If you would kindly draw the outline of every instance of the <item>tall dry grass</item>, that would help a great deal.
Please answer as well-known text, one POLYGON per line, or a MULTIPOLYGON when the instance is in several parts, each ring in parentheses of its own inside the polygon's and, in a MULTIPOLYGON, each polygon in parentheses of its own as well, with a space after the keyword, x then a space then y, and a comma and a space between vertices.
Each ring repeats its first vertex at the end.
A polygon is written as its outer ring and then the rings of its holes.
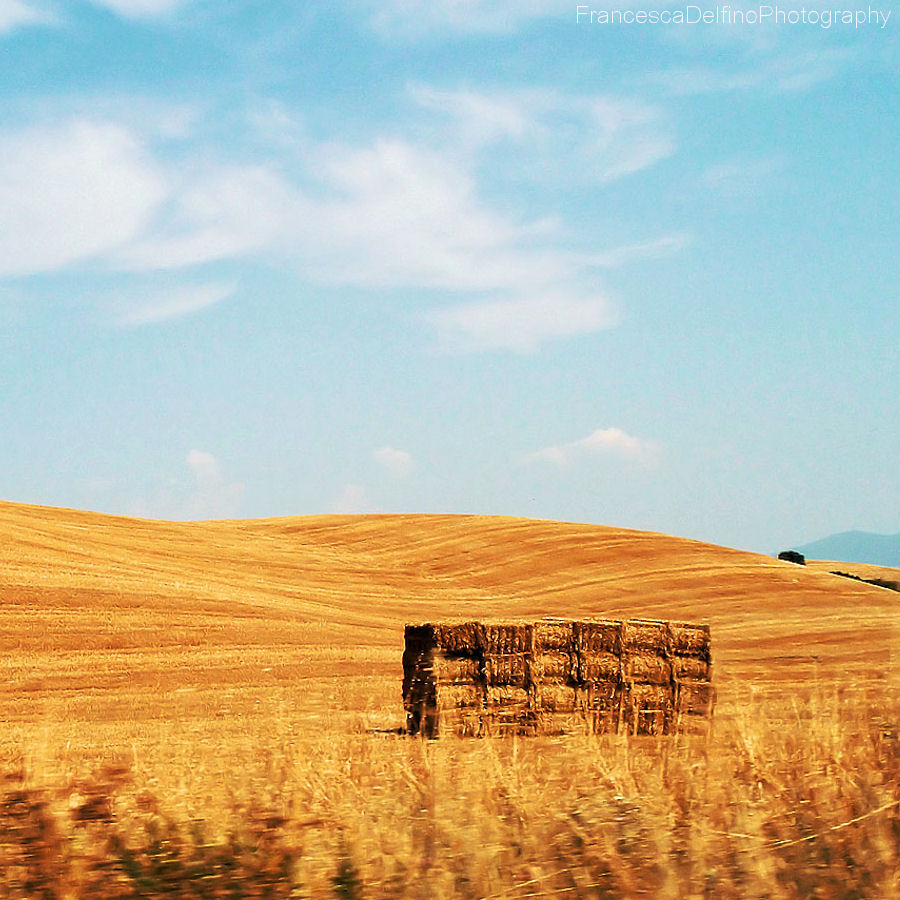
POLYGON ((622 897, 685 898, 890 898, 900 896, 900 751, 897 703, 876 708, 836 696, 801 704, 747 704, 744 716, 717 721, 709 737, 638 738, 621 736, 427 741, 366 733, 320 734, 260 748, 255 770, 210 790, 185 780, 186 761, 173 749, 169 772, 149 771, 136 758, 85 768, 36 766, 33 758, 8 759, 0 804, 0 895, 11 898, 264 897, 431 898, 622 897))

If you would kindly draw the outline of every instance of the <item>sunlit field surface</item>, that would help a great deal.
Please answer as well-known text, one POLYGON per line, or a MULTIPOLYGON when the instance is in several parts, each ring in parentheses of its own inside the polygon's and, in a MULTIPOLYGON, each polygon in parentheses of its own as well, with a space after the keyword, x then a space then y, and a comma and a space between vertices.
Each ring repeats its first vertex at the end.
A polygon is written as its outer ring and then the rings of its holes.
MULTIPOLYGON (((890 897, 900 895, 900 754, 897 740, 900 595, 810 567, 659 534, 521 519, 453 516, 339 516, 215 523, 162 523, 0 503, 0 642, 3 787, 0 892, 9 897, 282 896, 397 897, 890 897), (619 736, 421 741, 390 733, 404 722, 400 693, 403 623, 449 618, 508 619, 543 615, 641 617, 710 622, 719 701, 709 735, 650 738, 619 736)), ((881 569, 876 577, 898 578, 897 570, 881 569)))

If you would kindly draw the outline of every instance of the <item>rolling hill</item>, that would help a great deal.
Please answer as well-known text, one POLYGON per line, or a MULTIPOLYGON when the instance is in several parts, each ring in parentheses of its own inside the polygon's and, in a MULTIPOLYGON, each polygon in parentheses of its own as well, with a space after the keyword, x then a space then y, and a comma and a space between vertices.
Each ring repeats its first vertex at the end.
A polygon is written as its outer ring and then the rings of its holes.
POLYGON ((579 524, 496 517, 441 515, 320 516, 256 520, 177 523, 123 518, 79 511, 0 503, 0 655, 4 672, 0 698, 6 738, 117 746, 144 739, 175 740, 186 734, 268 734, 274 721, 333 728, 399 724, 403 623, 457 617, 499 619, 551 615, 667 618, 711 623, 721 709, 736 709, 749 692, 789 693, 815 688, 877 691, 898 681, 894 647, 900 637, 900 597, 896 593, 762 556, 667 535, 579 524))

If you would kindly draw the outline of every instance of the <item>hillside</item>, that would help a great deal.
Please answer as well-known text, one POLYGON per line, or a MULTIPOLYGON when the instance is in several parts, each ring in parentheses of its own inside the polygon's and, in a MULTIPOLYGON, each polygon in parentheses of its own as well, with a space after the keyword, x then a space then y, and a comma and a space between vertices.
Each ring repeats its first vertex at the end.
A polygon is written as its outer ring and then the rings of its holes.
POLYGON ((452 617, 641 616, 710 622, 722 709, 728 709, 752 691, 786 692, 838 683, 857 691, 877 689, 897 677, 891 650, 900 635, 900 597, 895 593, 762 556, 665 535, 595 526, 495 517, 401 515, 311 517, 195 523, 149 521, 0 502, 0 655, 5 673, 0 692, 7 740, 49 729, 70 741, 126 742, 149 728, 264 730, 273 719, 332 727, 396 725, 401 719, 399 690, 403 623, 452 617))

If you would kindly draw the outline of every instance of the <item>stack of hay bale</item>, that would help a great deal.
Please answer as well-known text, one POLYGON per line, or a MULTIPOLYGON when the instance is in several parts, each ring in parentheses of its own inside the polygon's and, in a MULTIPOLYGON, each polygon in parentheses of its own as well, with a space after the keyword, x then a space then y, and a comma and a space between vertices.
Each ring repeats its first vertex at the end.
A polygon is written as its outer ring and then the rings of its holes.
POLYGON ((601 732, 625 730, 642 735, 704 728, 713 704, 708 626, 644 620, 544 620, 535 623, 491 624, 477 623, 406 625, 403 694, 409 732, 434 736, 441 733, 478 734, 601 732))

